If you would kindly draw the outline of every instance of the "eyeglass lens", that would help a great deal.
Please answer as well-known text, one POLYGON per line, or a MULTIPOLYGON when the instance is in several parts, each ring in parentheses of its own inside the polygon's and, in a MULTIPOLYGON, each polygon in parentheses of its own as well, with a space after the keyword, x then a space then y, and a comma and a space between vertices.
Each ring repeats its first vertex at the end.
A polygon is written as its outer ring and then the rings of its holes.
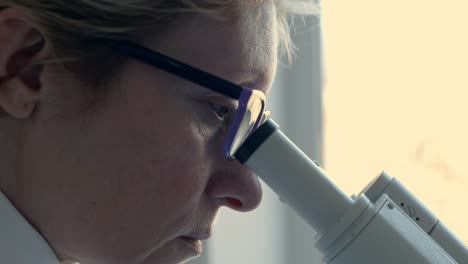
POLYGON ((261 116, 263 111, 263 102, 259 97, 252 96, 249 101, 245 112, 233 141, 230 150, 230 155, 234 155, 236 151, 237 151, 254 129, 258 119, 262 117, 261 116))

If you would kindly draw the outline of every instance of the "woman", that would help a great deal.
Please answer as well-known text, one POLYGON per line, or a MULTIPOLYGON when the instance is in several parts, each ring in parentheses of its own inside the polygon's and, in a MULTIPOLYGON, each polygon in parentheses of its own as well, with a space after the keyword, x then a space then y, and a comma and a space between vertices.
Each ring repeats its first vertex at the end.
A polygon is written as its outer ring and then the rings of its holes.
POLYGON ((272 0, 235 1, 189 0, 93 0, 51 1, 0 0, 0 188, 1 192, 0 263, 55 263, 73 260, 83 264, 124 263, 178 263, 201 253, 201 240, 209 239, 218 209, 223 205, 242 212, 253 210, 260 203, 261 191, 257 178, 247 169, 223 155, 223 143, 239 102, 218 92, 214 86, 207 87, 158 65, 149 63, 128 50, 146 51, 171 65, 182 62, 240 86, 267 93, 275 75, 278 46, 282 44, 285 51, 290 50, 287 31, 285 7, 272 0))

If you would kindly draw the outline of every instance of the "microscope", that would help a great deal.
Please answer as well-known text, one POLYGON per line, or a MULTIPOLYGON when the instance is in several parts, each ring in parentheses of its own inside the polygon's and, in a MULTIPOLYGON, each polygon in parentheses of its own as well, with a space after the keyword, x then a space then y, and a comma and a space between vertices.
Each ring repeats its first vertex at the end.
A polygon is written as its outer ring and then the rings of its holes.
POLYGON ((435 264, 468 264, 468 251, 465 245, 420 201, 403 185, 396 179, 383 172, 364 188, 359 194, 348 197, 331 181, 317 163, 308 158, 280 129, 273 119, 269 118, 246 139, 234 155, 237 160, 252 170, 279 196, 281 201, 289 206, 317 232, 317 241, 315 245, 323 255, 325 263, 338 264, 358 263, 363 264, 392 264, 396 263, 435 264))

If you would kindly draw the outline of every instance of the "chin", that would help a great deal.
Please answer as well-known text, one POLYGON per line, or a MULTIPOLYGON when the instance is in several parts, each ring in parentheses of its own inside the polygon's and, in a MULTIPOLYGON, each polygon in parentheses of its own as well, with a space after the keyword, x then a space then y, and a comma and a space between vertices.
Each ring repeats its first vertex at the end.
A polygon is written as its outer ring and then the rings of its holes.
POLYGON ((198 257, 201 253, 201 241, 187 241, 187 239, 179 237, 165 243, 160 247, 156 249, 143 260, 141 264, 177 264, 184 263, 191 259, 198 257))

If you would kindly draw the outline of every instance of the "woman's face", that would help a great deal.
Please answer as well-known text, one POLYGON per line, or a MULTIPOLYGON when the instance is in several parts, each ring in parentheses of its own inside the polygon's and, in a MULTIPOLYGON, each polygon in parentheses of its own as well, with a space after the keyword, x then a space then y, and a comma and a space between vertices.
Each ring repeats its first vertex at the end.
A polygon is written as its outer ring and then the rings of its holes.
MULTIPOLYGON (((199 253, 182 236, 205 240, 210 236, 218 209, 223 205, 239 211, 249 211, 259 205, 262 190, 256 177, 236 161, 228 161, 223 157, 222 144, 228 126, 219 119, 223 112, 212 104, 230 105, 231 101, 223 96, 137 61, 129 60, 111 83, 105 98, 100 99, 94 111, 75 111, 83 106, 83 99, 71 75, 54 73, 48 66, 44 68, 41 78, 42 85, 40 99, 34 113, 24 126, 18 157, 15 165, 12 195, 16 205, 46 238, 60 257, 71 257, 84 264, 123 263, 178 263, 199 253)), ((277 58, 276 13, 273 1, 266 1, 257 8, 244 8, 232 16, 229 21, 221 22, 198 16, 141 44, 238 84, 267 92, 275 75, 277 58)))

